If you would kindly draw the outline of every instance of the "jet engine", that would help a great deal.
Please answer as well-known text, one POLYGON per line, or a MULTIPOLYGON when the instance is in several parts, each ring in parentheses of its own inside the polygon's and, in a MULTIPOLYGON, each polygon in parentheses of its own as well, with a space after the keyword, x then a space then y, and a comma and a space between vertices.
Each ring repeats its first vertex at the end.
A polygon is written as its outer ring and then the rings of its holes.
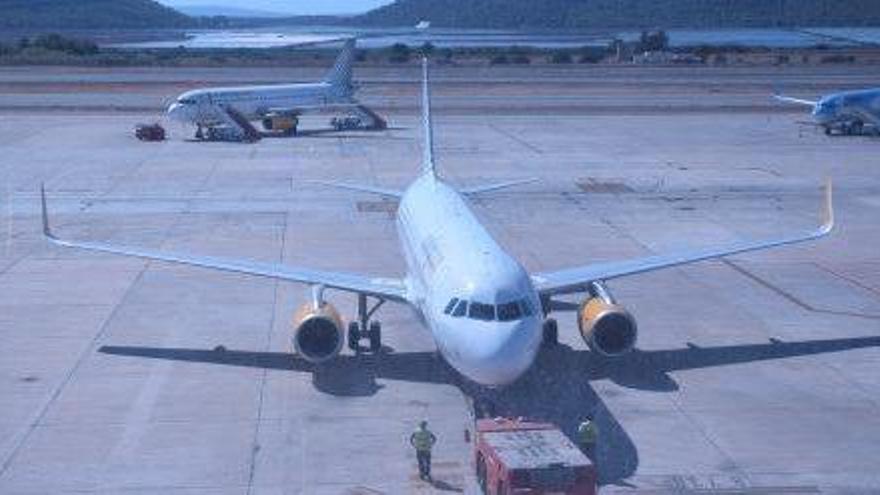
POLYGON ((578 313, 578 326, 583 339, 592 350, 606 356, 613 357, 625 354, 633 349, 637 339, 638 331, 636 322, 632 315, 624 308, 617 304, 603 285, 595 283, 591 285, 591 297, 580 306, 578 313))
POLYGON ((320 304, 308 303, 301 307, 295 314, 293 320, 294 333, 293 338, 293 345, 296 353, 312 363, 318 363, 326 361, 338 355, 342 348, 344 341, 344 334, 342 322, 338 312, 334 306, 326 302, 321 302, 320 304))

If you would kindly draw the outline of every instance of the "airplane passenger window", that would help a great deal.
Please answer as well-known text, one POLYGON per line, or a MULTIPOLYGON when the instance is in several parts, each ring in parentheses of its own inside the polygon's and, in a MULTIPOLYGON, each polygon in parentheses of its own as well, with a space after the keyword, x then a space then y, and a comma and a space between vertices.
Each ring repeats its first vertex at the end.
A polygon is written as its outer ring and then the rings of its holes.
POLYGON ((519 300, 512 302, 498 305, 497 310, 498 321, 512 321, 520 318, 522 314, 519 300))
POLYGON ((449 301, 449 302, 444 310, 444 313, 448 315, 449 313, 450 315, 452 311, 458 302, 459 300, 458 298, 454 298, 449 301))
POLYGON ((460 317, 464 316, 467 312, 468 304, 466 300, 460 300, 452 314, 453 317, 460 317))
POLYGON ((481 303, 473 302, 470 305, 469 318, 486 321, 491 321, 495 319, 495 308, 493 305, 481 303))

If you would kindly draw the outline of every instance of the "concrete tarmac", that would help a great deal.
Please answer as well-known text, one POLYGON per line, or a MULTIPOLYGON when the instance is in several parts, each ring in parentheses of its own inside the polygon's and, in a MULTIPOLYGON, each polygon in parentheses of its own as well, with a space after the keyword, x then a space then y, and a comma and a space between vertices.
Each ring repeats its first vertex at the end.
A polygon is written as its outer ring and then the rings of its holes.
MULTIPOLYGON (((823 179, 834 177, 838 230, 819 242, 616 280, 608 285, 640 322, 639 352, 611 362, 588 353, 576 330, 576 296, 556 302, 561 346, 544 352, 526 377, 503 391, 482 390, 462 380, 439 361, 430 335, 406 307, 388 304, 379 311, 386 347, 381 355, 355 355, 347 350, 329 366, 317 368, 290 356, 291 315, 309 296, 305 286, 46 246, 40 237, 38 185, 45 182, 55 228, 60 236, 392 276, 404 271, 392 220, 394 204, 373 196, 310 185, 308 179, 346 180, 402 189, 417 173, 421 130, 411 109, 391 110, 387 132, 327 132, 327 117, 307 117, 305 136, 247 144, 190 142, 190 130, 171 126, 171 141, 141 144, 131 136, 130 127, 154 112, 7 111, 0 116, 0 493, 327 494, 477 492, 465 430, 471 427, 474 401, 492 403, 497 413, 552 420, 571 435, 585 414, 596 413, 602 433, 598 456, 604 493, 866 494, 880 491, 880 267, 877 220, 880 210, 879 139, 867 137, 828 137, 796 122, 800 115, 768 109, 730 111, 706 95, 691 95, 686 76, 664 83, 675 98, 694 98, 706 111, 669 113, 655 105, 611 116, 576 110, 558 116, 531 111, 527 97, 502 114, 444 111, 438 99, 436 130, 438 167, 450 182, 464 186, 536 176, 540 182, 476 198, 474 208, 496 238, 532 272, 809 230, 818 224, 823 179), (438 435, 433 486, 420 482, 407 438, 422 417, 438 435)), ((354 297, 333 291, 329 297, 347 317, 355 313, 354 297)), ((617 89, 645 102, 654 86, 617 89)), ((574 98, 595 98, 587 83, 572 93, 574 98)), ((794 84, 811 84, 796 73, 786 76, 794 84)), ((46 79, 65 77, 39 68, 46 79)), ((482 95, 476 74, 471 93, 482 95)))

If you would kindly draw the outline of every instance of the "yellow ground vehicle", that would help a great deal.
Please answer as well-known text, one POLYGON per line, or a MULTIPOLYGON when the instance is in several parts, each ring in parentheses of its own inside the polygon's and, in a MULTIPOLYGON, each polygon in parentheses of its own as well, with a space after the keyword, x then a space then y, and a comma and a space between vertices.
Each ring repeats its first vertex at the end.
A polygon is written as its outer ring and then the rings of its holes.
POLYGON ((297 116, 293 115, 268 115, 262 121, 263 127, 268 131, 274 131, 289 136, 297 134, 299 120, 297 116))

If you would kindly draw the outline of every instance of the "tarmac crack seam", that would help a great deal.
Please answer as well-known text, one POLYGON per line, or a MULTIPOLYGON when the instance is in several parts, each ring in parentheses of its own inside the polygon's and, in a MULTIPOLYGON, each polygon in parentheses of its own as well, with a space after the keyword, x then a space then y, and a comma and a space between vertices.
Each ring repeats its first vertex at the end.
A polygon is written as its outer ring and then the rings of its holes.
POLYGON ((809 312, 839 316, 844 316, 860 318, 872 320, 880 320, 880 315, 873 315, 848 311, 842 311, 825 309, 814 306, 800 299, 796 296, 753 273, 726 258, 721 258, 721 261, 737 272, 761 286, 773 292, 792 303, 809 312))
POLYGON ((16 266, 30 256, 31 253, 27 253, 19 257, 9 264, 1 269, 0 270, 0 277, 1 277, 10 271, 16 266))
MULTIPOLYGON (((26 424, 25 428, 17 433, 11 444, 9 452, 2 456, 2 464, 0 464, 0 480, 6 474, 20 451, 37 427, 43 420, 51 407, 66 387, 82 365, 94 352, 98 344, 108 332, 111 323, 130 297, 151 265, 152 261, 147 261, 133 280, 108 316, 102 323, 98 331, 91 341, 79 356, 74 364, 61 380, 44 403, 26 424)), ((175 227, 181 223, 183 217, 190 212, 192 205, 191 200, 186 209, 179 214, 166 231, 162 244, 166 241, 175 227)))
MULTIPOLYGON (((247 488, 247 494, 252 495, 256 468, 257 456, 260 450, 259 441, 263 412, 267 376, 269 369, 264 367, 261 372, 257 411, 257 415, 254 428, 252 445, 249 464, 247 488)), ((271 348, 271 344, 274 332, 278 307, 279 291, 281 281, 276 279, 274 283, 273 294, 272 312, 266 337, 266 341, 264 352, 268 352, 271 348)), ((279 257, 279 263, 283 263, 286 246, 289 211, 285 211, 282 220, 281 239, 279 257)))
POLYGON ((869 292, 876 296, 880 296, 880 290, 861 282, 855 278, 845 275, 822 264, 814 261, 814 265, 821 270, 869 292))
POLYGON ((688 413, 681 402, 676 398, 672 398, 671 402, 675 408, 691 425, 697 429, 699 433, 725 460, 725 464, 723 467, 724 474, 730 476, 731 481, 740 486, 737 488, 746 488, 750 483, 749 476, 730 454, 728 454, 708 432, 701 423, 688 413))
POLYGON ((4 457, 0 472, 0 479, 4 476, 22 448, 36 428, 43 420, 51 407, 82 365, 94 352, 97 345, 106 334, 110 327, 110 324, 127 301, 151 264, 147 262, 132 282, 108 316, 101 325, 99 330, 71 368, 52 392, 44 404, 40 407, 38 411, 26 425, 24 431, 17 434, 18 438, 12 442, 12 446, 10 450, 4 457))
POLYGON ((489 127, 498 133, 506 137, 536 154, 540 155, 544 154, 543 150, 512 133, 508 131, 502 129, 494 124, 489 124, 489 127))

